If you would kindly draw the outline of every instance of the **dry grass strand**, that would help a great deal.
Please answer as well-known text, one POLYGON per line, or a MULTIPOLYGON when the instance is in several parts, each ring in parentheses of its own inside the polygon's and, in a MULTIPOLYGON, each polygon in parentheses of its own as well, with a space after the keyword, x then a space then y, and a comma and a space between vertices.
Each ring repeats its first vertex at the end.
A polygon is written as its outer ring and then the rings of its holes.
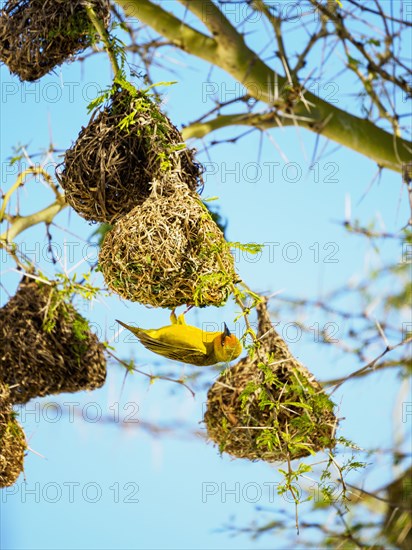
POLYGON ((12 409, 10 398, 10 392, 8 386, 0 381, 0 488, 10 486, 14 484, 23 470, 24 454, 27 447, 25 436, 23 430, 15 418, 12 409))

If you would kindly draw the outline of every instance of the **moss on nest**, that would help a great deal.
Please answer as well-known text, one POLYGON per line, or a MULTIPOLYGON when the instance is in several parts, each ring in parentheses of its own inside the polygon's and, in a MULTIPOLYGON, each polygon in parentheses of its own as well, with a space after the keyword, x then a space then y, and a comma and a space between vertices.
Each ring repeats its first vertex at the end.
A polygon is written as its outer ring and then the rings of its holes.
POLYGON ((0 311, 0 380, 10 385, 10 396, 12 403, 24 403, 34 397, 65 392, 75 392, 86 389, 91 390, 103 385, 106 375, 106 362, 103 345, 91 331, 86 320, 78 313, 72 305, 64 301, 58 289, 53 285, 43 284, 24 277, 15 295, 0 311))
MULTIPOLYGON (((69 2, 65 0, 8 0, 0 13, 0 60, 8 66, 11 72, 17 75, 24 81, 32 81, 37 80, 68 59, 73 55, 80 52, 92 44, 95 39, 96 32, 88 17, 83 0, 73 0, 69 2)), ((109 4, 108 0, 93 0, 91 4, 97 16, 108 26, 110 17, 109 4)))
POLYGON ((24 433, 14 416, 10 400, 10 392, 8 386, 0 382, 0 486, 1 488, 13 485, 23 470, 24 454, 27 447, 24 433))
POLYGON ((260 347, 254 358, 245 358, 235 365, 223 371, 208 392, 206 413, 204 418, 209 438, 219 446, 220 451, 228 453, 235 457, 256 460, 260 459, 269 462, 291 460, 304 457, 326 448, 335 446, 334 437, 337 421, 333 413, 333 404, 312 374, 291 355, 285 343, 272 327, 265 303, 257 305, 259 321, 258 337, 260 342, 260 347))
POLYGON ((192 150, 186 148, 181 133, 161 111, 157 103, 142 92, 135 90, 131 86, 126 90, 117 87, 103 109, 97 108, 94 112, 87 127, 83 128, 73 146, 66 151, 64 161, 57 169, 56 175, 65 192, 66 201, 86 220, 113 223, 146 200, 156 184, 156 193, 166 196, 172 192, 175 179, 169 175, 177 174, 190 190, 194 190, 198 187, 201 176, 201 167, 194 160, 192 150))
POLYGON ((231 292, 232 284, 238 279, 234 269, 234 260, 221 231, 197 196, 180 183, 173 183, 176 187, 174 194, 167 197, 153 195, 116 223, 113 229, 106 234, 99 256, 99 265, 108 287, 126 299, 151 306, 173 308, 183 304, 199 306, 215 305, 219 306, 224 304, 231 292))

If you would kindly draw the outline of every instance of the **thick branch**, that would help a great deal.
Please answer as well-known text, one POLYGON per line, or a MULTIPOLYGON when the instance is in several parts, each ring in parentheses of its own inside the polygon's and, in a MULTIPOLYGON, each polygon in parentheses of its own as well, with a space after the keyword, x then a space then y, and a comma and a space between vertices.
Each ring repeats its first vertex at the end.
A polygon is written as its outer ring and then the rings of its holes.
MULTIPOLYGON (((227 27, 230 34, 230 47, 224 33, 215 33, 214 38, 209 37, 186 24, 170 13, 148 0, 116 0, 129 16, 134 16, 151 27, 181 49, 221 68, 245 86, 249 95, 270 105, 282 103, 284 108, 297 116, 307 117, 311 121, 301 125, 308 129, 320 134, 352 149, 375 161, 378 165, 398 172, 402 172, 402 166, 410 159, 412 144, 377 127, 373 123, 350 114, 320 99, 307 91, 303 91, 306 102, 296 101, 292 106, 279 94, 278 89, 287 86, 286 79, 277 74, 268 66, 247 46, 239 33, 233 34, 233 27, 227 27), (313 105, 309 113, 306 107, 307 103, 313 105)), ((210 29, 218 14, 210 9, 205 23, 210 29)), ((195 2, 198 10, 201 3, 195 2)), ((195 3, 190 9, 195 12, 195 3)))
MULTIPOLYGON (((378 162, 380 166, 390 168, 396 171, 402 171, 403 164, 397 165, 395 152, 393 152, 391 166, 383 159, 388 159, 388 153, 393 147, 394 139, 398 145, 399 140, 366 120, 358 119, 356 127, 350 125, 351 121, 341 117, 341 126, 337 125, 334 140, 344 144, 346 140, 352 140, 351 148, 360 153, 378 162)), ((223 115, 209 121, 191 124, 184 128, 183 133, 184 139, 195 138, 201 138, 214 130, 233 125, 254 126, 261 129, 267 129, 282 126, 290 126, 296 121, 299 126, 326 136, 323 126, 315 127, 309 113, 304 116, 289 117, 275 113, 261 115, 241 114, 223 115)))
POLYGON ((176 17, 154 4, 147 0, 116 0, 116 3, 123 8, 127 16, 131 17, 148 24, 148 20, 153 22, 152 27, 160 34, 166 37, 176 46, 185 51, 197 55, 197 52, 204 50, 210 57, 209 61, 212 61, 217 44, 215 40, 185 24, 176 17))
POLYGON ((185 140, 192 138, 201 138, 215 130, 226 127, 235 125, 240 126, 250 126, 262 129, 278 126, 288 126, 294 124, 293 117, 287 118, 280 115, 278 116, 272 113, 263 115, 257 114, 252 114, 238 113, 240 114, 220 115, 210 120, 203 122, 196 122, 185 127, 182 131, 183 136, 185 140))
POLYGON ((225 63, 227 67, 232 66, 234 70, 239 63, 238 54, 238 49, 237 44, 240 40, 243 44, 243 39, 236 29, 225 16, 221 10, 210 0, 178 0, 184 5, 194 14, 198 17, 211 33, 215 39, 218 58, 225 58, 225 63))

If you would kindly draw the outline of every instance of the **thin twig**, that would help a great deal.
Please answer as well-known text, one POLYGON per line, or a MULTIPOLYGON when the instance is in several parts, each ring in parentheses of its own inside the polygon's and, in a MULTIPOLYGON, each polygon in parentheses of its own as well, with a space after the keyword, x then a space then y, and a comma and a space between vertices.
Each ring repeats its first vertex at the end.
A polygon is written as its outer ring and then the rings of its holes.
POLYGON ((377 357, 371 361, 363 367, 345 377, 345 378, 336 384, 332 384, 335 386, 331 394, 332 394, 345 382, 350 379, 354 377, 359 376, 363 373, 375 367, 378 361, 388 353, 403 345, 408 344, 406 343, 412 342, 412 336, 392 346, 387 346, 383 352, 377 357))
POLYGON ((107 31, 103 23, 97 16, 91 4, 85 6, 89 19, 90 19, 104 44, 112 66, 115 77, 119 74, 120 68, 112 45, 107 31))
POLYGON ((131 367, 130 364, 124 361, 117 357, 114 353, 107 349, 106 352, 120 364, 124 366, 128 371, 132 370, 132 371, 143 375, 149 378, 152 384, 156 379, 159 379, 171 382, 176 383, 183 386, 190 392, 193 397, 195 397, 195 393, 186 383, 179 379, 175 379, 161 375, 153 375, 140 370, 134 367, 131 367))

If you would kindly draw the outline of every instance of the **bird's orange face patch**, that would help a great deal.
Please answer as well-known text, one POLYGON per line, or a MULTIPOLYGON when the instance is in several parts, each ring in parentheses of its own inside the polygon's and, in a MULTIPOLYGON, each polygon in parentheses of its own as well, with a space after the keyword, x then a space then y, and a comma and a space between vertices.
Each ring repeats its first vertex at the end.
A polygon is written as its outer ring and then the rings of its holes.
POLYGON ((232 353, 233 358, 235 358, 239 356, 241 352, 242 348, 241 344, 235 335, 231 335, 229 336, 225 336, 222 342, 222 346, 223 348, 231 351, 232 353))
POLYGON ((240 342, 235 335, 227 334, 223 333, 214 340, 214 349, 217 362, 229 362, 238 357, 242 351, 242 346, 240 342))
POLYGON ((238 342, 237 337, 233 335, 227 336, 223 335, 222 340, 222 346, 224 346, 228 348, 235 348, 238 342))

